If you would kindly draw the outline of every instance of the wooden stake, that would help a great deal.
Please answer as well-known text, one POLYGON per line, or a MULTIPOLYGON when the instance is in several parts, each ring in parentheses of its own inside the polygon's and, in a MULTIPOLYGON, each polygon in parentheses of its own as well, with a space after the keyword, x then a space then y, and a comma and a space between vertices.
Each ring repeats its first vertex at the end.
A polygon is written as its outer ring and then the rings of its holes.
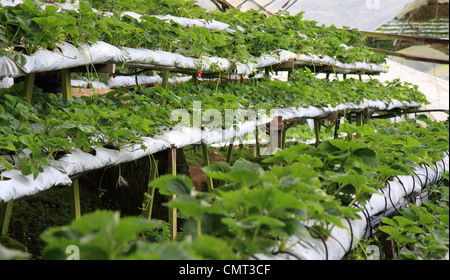
POLYGON ((31 103, 32 96, 33 94, 33 90, 35 78, 35 73, 30 73, 25 76, 25 78, 23 92, 24 97, 31 103))
MULTIPOLYGON (((171 240, 175 239, 177 235, 177 210, 176 208, 173 208, 169 209, 169 217, 168 215, 169 222, 169 228, 171 236, 171 240)), ((169 148, 168 151, 168 163, 169 171, 172 175, 176 175, 177 174, 176 169, 176 148, 169 148)), ((176 199, 176 195, 171 196, 173 197, 169 197, 169 201, 171 199, 176 199)))
POLYGON ((383 249, 385 254, 385 258, 388 260, 390 260, 394 259, 396 254, 395 251, 394 247, 395 245, 393 240, 388 240, 386 239, 390 236, 389 235, 383 232, 382 235, 383 249))
POLYGON ((0 205, 0 234, 3 235, 7 235, 8 230, 11 217, 12 213, 13 204, 13 200, 10 200, 4 204, 0 205))
MULTIPOLYGON (((207 146, 204 144, 202 144, 202 149, 204 162, 204 166, 209 166, 210 164, 210 160, 207 146)), ((211 178, 207 176, 207 181, 208 191, 210 192, 214 189, 213 182, 212 178, 211 178)))
POLYGON ((70 69, 62 69, 61 72, 61 80, 62 94, 64 99, 67 100, 71 98, 72 96, 71 80, 70 73, 70 69))
MULTIPOLYGON (((168 88, 168 83, 169 75, 169 71, 163 71, 162 74, 162 86, 166 91, 168 88)), ((167 104, 167 100, 166 99, 162 99, 161 102, 162 106, 165 106, 167 104)))
POLYGON ((157 176, 158 170, 158 161, 152 158, 150 158, 149 175, 148 184, 148 188, 147 193, 150 194, 150 198, 145 197, 144 200, 144 205, 147 205, 147 207, 143 209, 142 215, 146 218, 150 220, 152 216, 152 212, 154 200, 155 192, 155 188, 150 187, 150 185, 151 181, 155 180, 157 176))
POLYGON ((255 144, 256 144, 255 147, 256 151, 255 152, 255 157, 259 157, 260 155, 260 150, 259 133, 259 128, 257 124, 255 131, 255 141, 256 139, 255 144))
MULTIPOLYGON (((358 112, 360 113, 356 113, 356 121, 355 119, 356 126, 363 126, 363 122, 364 114, 363 112, 358 112)), ((355 138, 360 138, 361 136, 361 134, 357 133, 359 134, 356 134, 355 138)))
POLYGON ((80 197, 79 190, 79 183, 77 178, 76 180, 74 180, 70 188, 71 198, 71 207, 72 217, 75 219, 79 219, 81 216, 80 197))
POLYGON ((338 139, 339 137, 339 127, 340 117, 338 113, 337 116, 337 117, 335 125, 334 138, 334 139, 338 139))
POLYGON ((315 141, 316 139, 315 144, 316 149, 320 143, 320 123, 318 119, 314 119, 314 125, 315 141))
POLYGON ((192 81, 194 86, 198 86, 198 74, 192 74, 192 81))
POLYGON ((233 145, 234 141, 234 138, 232 138, 229 147, 228 145, 227 157, 226 162, 227 164, 231 164, 232 152, 233 152, 234 144, 233 145))

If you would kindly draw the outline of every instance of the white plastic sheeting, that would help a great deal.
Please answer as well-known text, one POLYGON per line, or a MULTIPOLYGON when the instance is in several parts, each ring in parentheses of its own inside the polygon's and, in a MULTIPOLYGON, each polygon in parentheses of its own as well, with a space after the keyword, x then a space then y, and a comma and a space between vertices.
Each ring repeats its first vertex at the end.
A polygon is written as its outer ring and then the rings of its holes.
POLYGON ((13 86, 14 82, 15 81, 11 78, 5 77, 1 79, 0 80, 0 88, 9 88, 13 86))
POLYGON ((193 58, 184 56, 180 54, 168 52, 160 50, 152 50, 141 48, 117 47, 100 41, 93 44, 83 44, 78 48, 66 42, 58 45, 57 50, 53 51, 45 50, 39 50, 35 53, 31 55, 24 55, 26 62, 22 67, 14 63, 13 55, 0 57, 0 77, 17 77, 29 73, 52 71, 87 65, 91 65, 104 63, 131 64, 144 64, 150 66, 172 67, 175 69, 194 71, 210 72, 218 67, 221 71, 230 72, 240 75, 248 75, 255 74, 261 68, 267 67, 290 60, 295 60, 295 63, 301 65, 328 65, 336 67, 336 72, 341 73, 349 73, 355 70, 364 70, 368 72, 387 72, 386 66, 359 62, 352 64, 345 64, 326 56, 321 58, 315 55, 309 55, 297 54, 284 50, 278 50, 272 55, 265 55, 258 58, 254 58, 254 62, 243 63, 241 62, 233 63, 227 59, 216 57, 211 57, 193 58))
POLYGON ((435 184, 442 179, 441 174, 449 170, 449 156, 448 154, 440 161, 435 163, 433 167, 427 166, 418 166, 414 172, 414 176, 396 176, 393 181, 388 181, 386 187, 381 190, 381 194, 373 194, 365 206, 365 210, 357 214, 362 218, 358 220, 352 219, 343 219, 342 221, 346 228, 335 227, 331 230, 331 234, 326 240, 322 239, 315 239, 311 242, 300 240, 294 236, 291 237, 286 246, 292 255, 283 253, 271 256, 260 254, 253 255, 255 259, 293 259, 316 260, 340 260, 349 252, 353 249, 354 241, 367 238, 371 235, 371 218, 378 214, 382 214, 392 210, 398 210, 399 205, 407 201, 409 197, 420 194, 425 187, 435 184))
POLYGON ((73 45, 66 42, 56 44, 57 46, 54 51, 40 49, 31 55, 23 55, 27 62, 22 66, 15 64, 13 54, 0 57, 0 77, 15 77, 22 76, 27 73, 45 72, 49 71, 65 69, 81 66, 98 64, 111 62, 112 63, 124 63, 127 59, 126 53, 118 48, 104 42, 90 43, 81 43, 78 48, 73 45))

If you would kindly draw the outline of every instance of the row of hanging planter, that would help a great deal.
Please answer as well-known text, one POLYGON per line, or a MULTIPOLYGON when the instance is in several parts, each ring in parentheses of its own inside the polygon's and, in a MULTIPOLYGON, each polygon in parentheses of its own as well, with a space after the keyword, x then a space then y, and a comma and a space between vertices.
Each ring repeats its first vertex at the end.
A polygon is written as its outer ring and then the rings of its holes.
MULTIPOLYGON (((51 71, 101 63, 134 64, 142 64, 154 67, 164 67, 174 71, 207 72, 227 72, 245 76, 256 74, 259 70, 288 61, 292 61, 301 66, 329 66, 336 72, 349 73, 355 71, 370 73, 387 72, 386 67, 382 66, 384 59, 366 49, 363 44, 363 37, 356 31, 322 27, 310 32, 310 27, 313 23, 301 19, 301 15, 287 17, 283 17, 276 23, 251 12, 239 14, 239 21, 231 24, 213 20, 195 19, 170 16, 143 16, 134 12, 110 14, 102 14, 80 1, 76 7, 64 8, 28 0, 20 5, 1 8, 0 19, 5 27, 1 30, 3 47, 0 53, 1 77, 16 77, 31 73, 51 71), (283 34, 287 42, 274 44, 260 44, 277 34, 265 34, 280 24, 287 25, 280 29, 289 34, 283 34), (340 53, 345 56, 355 52, 355 58, 342 62, 335 54, 340 53), (253 44, 255 37, 259 37, 258 49, 242 51, 253 44), (129 42, 130 32, 136 35, 143 34, 144 38, 132 38, 133 42, 129 42), (330 50, 317 51, 332 45, 335 49, 330 50), (237 26, 238 22, 248 24, 245 28, 237 26), (300 36, 293 31, 312 34, 300 36), (349 41, 337 44, 338 38, 349 41), (330 38, 334 40, 327 43, 322 41, 330 38), (125 34, 111 34, 120 30, 125 34), (350 47, 345 44, 353 42, 355 46, 350 47), (22 25, 27 21, 31 26, 22 25), (169 47, 159 44, 166 42, 169 47), (312 42, 316 45, 305 47, 312 42), (282 47, 294 45, 288 49, 282 47), (237 27, 232 30, 228 26, 237 27), (141 44, 148 41, 146 46, 141 44), (268 20, 262 24, 261 20, 268 20), (259 38, 263 33, 265 37, 259 38), (15 22, 14 18, 20 19, 15 22)), ((217 13, 216 17, 232 20, 237 20, 231 15, 217 13)))

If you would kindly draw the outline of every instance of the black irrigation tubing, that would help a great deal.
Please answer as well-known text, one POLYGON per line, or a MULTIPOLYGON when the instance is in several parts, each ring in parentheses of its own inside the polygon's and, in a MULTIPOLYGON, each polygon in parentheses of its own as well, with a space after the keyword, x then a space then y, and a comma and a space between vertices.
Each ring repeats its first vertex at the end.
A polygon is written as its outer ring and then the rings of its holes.
MULTIPOLYGON (((311 230, 315 232, 319 237, 322 241, 323 245, 324 243, 325 253, 325 260, 328 260, 328 248, 326 242, 319 232, 314 229, 310 227, 305 225, 306 228, 311 230)), ((309 242, 304 241, 307 243, 309 242)))
MULTIPOLYGON (((345 259, 347 256, 347 250, 338 239, 333 236, 330 236, 330 238, 333 238, 342 248, 345 253, 346 251, 346 254, 341 258, 345 259)), ((351 248, 351 245, 350 246, 351 248)))
POLYGON ((427 186, 428 184, 428 180, 429 174, 428 175, 428 170, 427 166, 429 165, 424 165, 424 168, 426 172, 425 182, 424 186, 427 186))
POLYGON ((391 186, 389 182, 390 181, 387 181, 388 187, 388 196, 392 206, 396 212, 400 215, 401 215, 397 208, 395 206, 392 200, 391 193, 391 186))
POLYGON ((280 250, 278 251, 272 252, 273 255, 284 254, 286 254, 294 257, 298 260, 303 260, 295 254, 288 251, 284 251, 280 250))
MULTIPOLYGON (((413 188, 411 193, 414 194, 415 192, 415 184, 416 184, 415 180, 415 176, 411 176, 413 181, 413 188)), ((416 202, 416 197, 412 198, 411 197, 411 202, 415 204, 416 202)))
POLYGON ((401 185, 404 191, 405 195, 407 201, 410 201, 410 198, 403 183, 397 175, 395 176, 394 177, 394 178, 398 178, 397 179, 401 185))
POLYGON ((111 75, 116 76, 134 76, 142 73, 147 72, 150 70, 148 69, 143 69, 145 70, 135 71, 137 72, 124 73, 116 72, 113 74, 111 75))
POLYGON ((382 192, 385 202, 385 208, 383 212, 384 213, 386 213, 388 211, 387 204, 387 199, 385 194, 383 190, 384 189, 378 189, 382 192))
MULTIPOLYGON (((372 219, 371 223, 371 227, 373 228, 380 222, 382 218, 387 217, 389 217, 393 214, 391 213, 395 213, 395 210, 392 209, 384 212, 383 213, 383 214, 378 216, 378 217, 372 219)), ((399 208, 401 208, 407 205, 409 203, 406 201, 399 205, 399 208)))
POLYGON ((370 214, 365 205, 363 206, 366 212, 362 211, 365 217, 367 222, 366 221, 366 226, 364 234, 365 237, 367 235, 367 231, 369 231, 369 238, 372 238, 372 232, 373 230, 371 222, 372 220, 372 216, 371 218, 370 214))
POLYGON ((350 220, 346 217, 345 218, 347 221, 349 225, 350 229, 351 238, 350 245, 348 250, 345 250, 346 252, 343 258, 346 259, 348 255, 349 255, 352 250, 353 241, 354 237, 353 230, 350 220))

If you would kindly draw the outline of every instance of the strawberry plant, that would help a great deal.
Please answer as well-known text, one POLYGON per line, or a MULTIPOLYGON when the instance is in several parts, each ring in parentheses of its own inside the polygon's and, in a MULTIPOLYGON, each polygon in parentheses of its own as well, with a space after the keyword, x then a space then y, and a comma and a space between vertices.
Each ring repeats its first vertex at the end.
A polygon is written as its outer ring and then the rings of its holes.
MULTIPOLYGON (((449 251, 449 242, 448 238, 449 232, 449 212, 448 187, 444 186, 432 186, 427 189, 432 192, 432 196, 429 201, 425 201, 421 206, 411 204, 410 206, 400 211, 401 216, 396 216, 392 218, 381 218, 384 225, 378 226, 379 230, 387 234, 389 240, 395 240, 397 259, 441 259, 449 251)), ((445 175, 448 180, 448 170, 445 175)))

